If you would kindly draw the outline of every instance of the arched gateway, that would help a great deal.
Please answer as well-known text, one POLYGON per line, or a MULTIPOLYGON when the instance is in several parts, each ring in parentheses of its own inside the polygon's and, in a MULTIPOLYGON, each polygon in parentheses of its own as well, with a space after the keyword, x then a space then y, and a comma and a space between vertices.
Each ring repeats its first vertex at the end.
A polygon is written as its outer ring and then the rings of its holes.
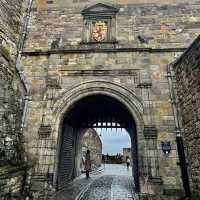
POLYGON ((140 191, 139 181, 140 177, 139 168, 139 155, 144 155, 144 149, 142 144, 144 140, 143 134, 143 128, 144 124, 142 118, 142 106, 139 100, 133 92, 119 85, 110 82, 100 81, 90 81, 77 86, 70 90, 62 93, 62 96, 54 106, 54 113, 56 118, 54 133, 57 140, 57 153, 55 165, 54 180, 54 186, 60 188, 77 176, 79 175, 80 157, 80 147, 81 139, 87 128, 98 127, 98 122, 101 126, 108 127, 112 127, 125 128, 129 134, 131 139, 133 162, 133 173, 136 190, 140 191))
MULTIPOLYGON (((28 158, 34 165, 34 172, 31 186, 36 197, 47 185, 60 188, 79 174, 78 167, 81 138, 85 129, 93 127, 98 122, 105 124, 112 123, 117 124, 128 131, 131 138, 134 167, 134 176, 136 188, 144 198, 161 199, 171 199, 180 198, 183 194, 177 155, 174 117, 169 99, 170 94, 166 76, 166 67, 189 41, 185 35, 193 37, 190 26, 185 27, 184 31, 174 30, 174 19, 182 19, 183 14, 181 0, 173 1, 172 7, 166 6, 169 1, 155 3, 155 0, 146 0, 142 5, 140 1, 132 0, 123 1, 119 0, 111 1, 108 5, 103 3, 105 1, 67 1, 37 1, 31 10, 30 20, 27 28, 28 32, 22 53, 21 66, 25 77, 30 85, 29 96, 26 101, 24 116, 24 136, 28 158), (178 12, 167 12, 172 8, 178 12), (163 23, 166 19, 167 23, 163 23)), ((194 6, 185 7, 183 24, 188 25, 188 20, 193 24, 194 18, 188 15, 193 12, 197 13, 194 6)))

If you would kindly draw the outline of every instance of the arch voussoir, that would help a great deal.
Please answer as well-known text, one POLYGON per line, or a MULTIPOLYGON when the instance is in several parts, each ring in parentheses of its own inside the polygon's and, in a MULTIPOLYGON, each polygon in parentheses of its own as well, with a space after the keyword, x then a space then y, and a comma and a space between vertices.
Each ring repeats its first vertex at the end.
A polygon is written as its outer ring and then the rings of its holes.
MULTIPOLYGON (((62 92, 57 98, 57 102, 55 104, 53 108, 53 112, 54 118, 55 119, 54 124, 58 125, 58 124, 62 119, 68 108, 72 105, 77 101, 87 96, 98 94, 107 95, 117 99, 118 100, 127 107, 137 122, 138 125, 142 125, 144 123, 142 118, 143 108, 141 101, 136 95, 134 92, 122 86, 115 83, 104 81, 89 81, 91 82, 86 82, 81 84, 74 87, 69 90, 63 91, 62 92)), ((55 127, 57 131, 58 127, 57 128, 55 127)))

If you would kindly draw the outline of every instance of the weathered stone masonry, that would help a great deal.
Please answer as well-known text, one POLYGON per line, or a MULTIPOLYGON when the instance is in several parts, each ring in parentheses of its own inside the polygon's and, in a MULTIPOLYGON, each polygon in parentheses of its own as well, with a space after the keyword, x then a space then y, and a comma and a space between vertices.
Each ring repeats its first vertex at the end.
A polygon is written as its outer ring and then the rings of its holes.
POLYGON ((19 0, 13 0, 11 1, 1 1, 0 4, 0 199, 10 199, 22 195, 23 186, 26 166, 24 162, 24 158, 25 158, 23 142, 22 129, 22 119, 24 104, 24 100, 25 88, 16 69, 16 64, 17 46, 20 36, 22 19, 23 11, 23 1, 19 0))
MULTIPOLYGON (((101 7, 95 7, 96 11, 103 9, 112 9, 116 11, 111 24, 112 30, 111 41, 99 43, 85 41, 86 36, 85 28, 88 22, 82 11, 87 8, 103 1, 89 0, 84 1, 74 0, 35 0, 31 11, 27 39, 21 63, 23 71, 31 86, 28 110, 24 132, 27 154, 30 162, 36 162, 35 172, 31 184, 35 199, 41 198, 48 193, 44 188, 48 188, 46 180, 51 186, 56 172, 55 161, 57 156, 58 124, 62 120, 56 118, 68 102, 68 98, 73 90, 75 96, 77 91, 82 92, 88 91, 92 92, 95 87, 102 92, 112 90, 119 94, 126 94, 129 99, 133 95, 132 101, 138 106, 144 125, 140 125, 138 133, 141 182, 141 190, 142 196, 150 196, 157 198, 175 199, 180 193, 182 189, 179 170, 177 163, 177 157, 174 130, 174 124, 169 97, 169 92, 166 77, 166 67, 179 53, 183 52, 188 45, 200 32, 200 4, 198 0, 187 1, 183 0, 115 0, 109 1, 109 6, 101 7), (161 147, 161 141, 170 141, 172 148, 169 158, 164 156, 161 147), (150 173, 147 165, 142 161, 146 159, 152 163, 150 173), (158 157, 158 162, 154 159, 158 157)), ((0 195, 4 198, 21 193, 24 181, 23 148, 23 138, 21 134, 22 112, 24 105, 24 87, 15 68, 16 62, 16 44, 19 42, 23 10, 22 1, 18 0, 14 0, 0 3, 0 84, 0 125, 1 159, 3 163, 0 169, 0 195)), ((185 132, 189 149, 191 175, 193 182, 193 193, 199 196, 199 168, 198 158, 194 152, 198 152, 198 136, 193 137, 189 133, 194 131, 187 126, 198 128, 198 115, 195 119, 189 114, 186 106, 184 112, 185 132)), ((197 80, 186 84, 198 85, 197 68, 191 69, 196 72, 190 74, 197 80)), ((182 86, 182 79, 177 78, 180 83, 179 94, 189 94, 182 86)), ((189 80, 190 75, 181 70, 179 75, 189 80)), ((191 99, 190 95, 182 100, 182 105, 187 105, 184 99, 191 99)), ((193 66, 193 56, 189 58, 193 66)))
MULTIPOLYGON (((89 150, 90 150, 92 158, 91 158, 94 165, 95 166, 99 166, 101 165, 102 157, 102 142, 100 137, 97 132, 93 129, 88 129, 84 135, 82 139, 82 156, 85 156, 86 151, 89 150)), ((80 160, 82 159, 80 158, 79 158, 80 160)), ((83 164, 82 162, 81 164, 83 164)))
MULTIPOLYGON (((139 135, 140 141, 139 149, 146 149, 146 155, 140 155, 152 158, 157 154, 159 158, 159 173, 152 171, 151 177, 148 177, 148 187, 142 187, 142 192, 149 194, 172 195, 172 200, 181 188, 179 169, 177 165, 177 159, 173 118, 171 108, 169 101, 169 93, 167 81, 165 76, 167 64, 171 62, 178 53, 183 52, 188 45, 200 32, 199 23, 200 17, 199 10, 200 6, 199 1, 154 1, 123 1, 117 0, 113 1, 109 1, 109 5, 118 9, 119 11, 114 18, 115 22, 113 25, 116 31, 112 42, 98 43, 93 42, 89 43, 83 41, 85 34, 84 29, 87 23, 84 19, 82 12, 85 9, 102 1, 75 1, 65 0, 43 1, 39 0, 34 3, 28 28, 28 35, 26 43, 26 47, 23 53, 22 63, 24 72, 27 78, 31 83, 31 98, 25 134, 27 141, 27 150, 34 159, 38 157, 38 170, 44 174, 49 173, 53 175, 55 173, 54 162, 56 156, 57 146, 56 148, 58 134, 56 121, 57 111, 62 109, 58 106, 64 103, 64 96, 77 87, 84 87, 84 84, 91 81, 91 85, 98 87, 98 83, 102 81, 106 84, 119 85, 134 93, 137 97, 142 105, 143 112, 142 114, 145 126, 145 130, 144 135, 139 135), (48 153, 48 157, 45 164, 43 158, 47 158, 44 153, 45 146, 38 153, 38 133, 40 133, 41 127, 47 127, 48 129, 43 129, 45 134, 50 135, 46 149, 48 153), (169 157, 165 157, 161 149, 161 141, 170 141, 172 145, 172 150, 169 157), (149 134, 151 130, 152 135, 149 134)), ((140 172, 145 175, 145 171, 140 172)))
POLYGON ((185 53, 175 62, 174 66, 175 76, 177 83, 177 88, 179 103, 181 109, 182 119, 184 130, 184 137, 188 153, 189 171, 191 178, 192 182, 191 182, 193 198, 198 200, 200 197, 200 138, 200 89, 200 37, 198 37, 185 53))

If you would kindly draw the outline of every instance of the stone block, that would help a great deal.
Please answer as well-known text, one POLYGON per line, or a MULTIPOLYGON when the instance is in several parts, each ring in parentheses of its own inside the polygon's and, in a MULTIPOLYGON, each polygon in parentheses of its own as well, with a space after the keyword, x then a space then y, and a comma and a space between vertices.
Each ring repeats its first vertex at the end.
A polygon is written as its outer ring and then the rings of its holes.
POLYGON ((144 134, 145 138, 157 138, 157 128, 156 127, 152 125, 153 126, 145 126, 144 129, 144 134))
POLYGON ((39 129, 38 130, 39 137, 42 139, 48 138, 50 135, 52 131, 51 125, 42 125, 44 124, 40 125, 39 129))

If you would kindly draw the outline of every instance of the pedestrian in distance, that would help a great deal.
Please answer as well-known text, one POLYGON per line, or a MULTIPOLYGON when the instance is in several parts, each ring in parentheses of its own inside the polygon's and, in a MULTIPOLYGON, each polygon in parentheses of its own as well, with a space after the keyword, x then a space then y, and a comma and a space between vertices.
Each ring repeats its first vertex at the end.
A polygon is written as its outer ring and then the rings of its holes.
POLYGON ((90 177, 89 174, 91 170, 91 165, 90 152, 91 151, 87 150, 85 158, 85 164, 86 178, 88 179, 90 177))
POLYGON ((102 156, 102 162, 105 169, 105 165, 106 159, 105 157, 107 156, 103 155, 102 156))
POLYGON ((130 159, 127 155, 126 160, 127 168, 129 168, 130 164, 130 159))

